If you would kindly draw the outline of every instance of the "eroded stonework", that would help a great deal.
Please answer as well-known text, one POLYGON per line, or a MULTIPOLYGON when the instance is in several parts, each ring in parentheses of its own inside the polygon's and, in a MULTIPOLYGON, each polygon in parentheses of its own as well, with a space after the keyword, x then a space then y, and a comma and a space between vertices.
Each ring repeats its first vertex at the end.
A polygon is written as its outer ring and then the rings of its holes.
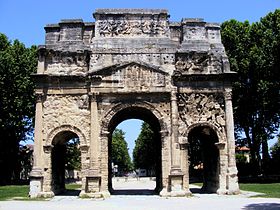
POLYGON ((180 22, 170 22, 167 10, 159 9, 98 9, 94 14, 95 22, 84 22, 80 19, 63 20, 57 24, 50 24, 45 27, 46 33, 45 45, 39 46, 38 69, 35 76, 37 101, 36 106, 35 129, 34 166, 31 174, 30 197, 52 196, 64 191, 65 143, 74 138, 79 138, 82 164, 81 174, 82 186, 80 196, 105 197, 110 195, 111 188, 110 140, 112 132, 118 124, 127 119, 141 119, 150 124, 156 132, 159 143, 157 158, 160 166, 156 172, 157 184, 156 188, 161 196, 185 196, 190 194, 189 185, 189 138, 195 139, 198 134, 199 138, 214 139, 211 146, 218 156, 213 157, 215 161, 206 161, 209 177, 205 177, 204 188, 220 194, 234 194, 239 192, 234 150, 233 117, 231 98, 232 81, 235 74, 230 71, 229 64, 221 39, 219 25, 205 22, 201 19, 184 19, 180 22))
MULTIPOLYGON (((78 128, 83 131, 84 135, 87 136, 87 140, 89 141, 90 131, 90 117, 89 102, 89 98, 87 94, 75 96, 71 95, 48 95, 46 99, 43 103, 43 132, 46 136, 51 133, 54 129, 64 125, 72 125, 78 128)), ((51 145, 52 139, 47 139, 51 145)))

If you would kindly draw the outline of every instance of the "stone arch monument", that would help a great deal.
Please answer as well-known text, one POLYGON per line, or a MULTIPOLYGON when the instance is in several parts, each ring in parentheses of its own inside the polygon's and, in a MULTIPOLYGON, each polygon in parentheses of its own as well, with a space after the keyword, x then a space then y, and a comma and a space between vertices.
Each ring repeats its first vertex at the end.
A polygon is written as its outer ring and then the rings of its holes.
POLYGON ((38 69, 35 75, 37 100, 36 105, 35 130, 34 163, 30 178, 30 197, 52 196, 64 189, 62 185, 56 186, 54 175, 55 170, 52 155, 55 145, 63 143, 74 137, 80 139, 80 145, 82 164, 82 189, 81 194, 93 197, 108 196, 110 183, 108 146, 112 132, 119 122, 132 118, 141 119, 151 124, 158 133, 160 148, 159 194, 163 196, 182 196, 190 194, 189 183, 189 145, 191 140, 204 137, 206 146, 211 141, 216 153, 214 164, 215 172, 208 185, 214 185, 210 190, 220 194, 234 194, 239 192, 236 169, 233 115, 231 94, 234 75, 230 70, 228 59, 221 41, 220 28, 218 24, 204 22, 203 19, 183 19, 179 22, 170 22, 167 10, 159 9, 97 9, 94 14, 95 22, 84 22, 80 19, 62 20, 57 24, 50 24, 45 27, 46 35, 45 45, 39 47, 38 69))

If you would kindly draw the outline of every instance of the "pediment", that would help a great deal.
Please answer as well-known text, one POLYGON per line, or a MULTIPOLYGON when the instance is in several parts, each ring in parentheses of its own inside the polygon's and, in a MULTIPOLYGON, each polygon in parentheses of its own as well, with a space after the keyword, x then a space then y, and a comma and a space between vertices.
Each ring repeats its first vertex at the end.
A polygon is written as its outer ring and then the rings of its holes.
POLYGON ((90 73, 90 75, 95 76, 100 76, 102 79, 102 83, 109 83, 116 84, 113 86, 124 87, 128 87, 135 88, 139 87, 143 88, 154 87, 161 87, 165 86, 167 73, 160 69, 159 67, 145 63, 131 62, 125 62, 127 63, 122 63, 106 67, 96 71, 90 73))

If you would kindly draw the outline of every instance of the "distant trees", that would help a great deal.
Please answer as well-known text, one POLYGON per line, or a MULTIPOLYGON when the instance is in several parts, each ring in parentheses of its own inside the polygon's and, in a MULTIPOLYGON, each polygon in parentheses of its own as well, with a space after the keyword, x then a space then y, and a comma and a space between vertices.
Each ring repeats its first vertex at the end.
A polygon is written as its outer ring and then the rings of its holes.
POLYGON ((280 174, 280 166, 279 168, 280 162, 280 136, 278 136, 278 141, 272 146, 271 151, 272 159, 272 163, 271 165, 274 173, 280 174))
POLYGON ((224 22, 221 27, 222 41, 225 47, 231 66, 231 70, 238 72, 238 79, 233 85, 233 95, 234 115, 237 134, 244 133, 246 142, 250 149, 250 153, 251 161, 254 166, 253 172, 257 174, 267 172, 269 159, 270 159, 269 153, 268 142, 279 128, 280 116, 280 97, 279 99, 280 84, 280 9, 274 12, 269 14, 256 23, 250 24, 247 21, 243 22, 232 20, 224 22))
POLYGON ((0 176, 0 184, 6 184, 14 182, 18 180, 20 176, 21 166, 21 162, 19 156, 19 142, 27 137, 28 132, 32 131, 32 120, 34 117, 34 94, 33 96, 34 86, 30 74, 36 71, 37 61, 37 48, 34 46, 27 48, 16 39, 12 44, 4 34, 0 33, 0 111, 0 167, 1 171, 0 176))
POLYGON ((151 127, 148 123, 144 122, 143 123, 141 129, 141 131, 136 141, 135 142, 135 147, 133 151, 133 161, 135 169, 139 168, 146 169, 151 173, 151 172, 155 172, 157 168, 157 159, 161 156, 157 154, 161 151, 157 148, 156 137, 155 139, 155 134, 151 127))
POLYGON ((113 165, 118 165, 118 172, 122 173, 130 171, 133 167, 128 151, 128 147, 124 137, 125 133, 120 129, 118 129, 116 128, 113 133, 112 135, 111 150, 111 161, 115 164, 113 165))
POLYGON ((79 145, 79 139, 77 138, 73 138, 75 139, 72 139, 66 143, 66 155, 65 168, 68 170, 81 170, 81 153, 78 147, 79 145))

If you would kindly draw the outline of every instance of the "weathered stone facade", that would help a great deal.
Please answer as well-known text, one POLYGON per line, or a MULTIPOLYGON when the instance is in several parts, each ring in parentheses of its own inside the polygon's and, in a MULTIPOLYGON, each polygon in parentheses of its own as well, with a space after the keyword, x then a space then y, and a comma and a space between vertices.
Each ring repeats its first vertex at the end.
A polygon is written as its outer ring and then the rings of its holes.
POLYGON ((46 25, 46 44, 39 47, 38 71, 35 75, 37 100, 36 107, 34 167, 31 174, 30 193, 31 197, 50 196, 63 191, 63 170, 57 166, 63 167, 62 147, 70 138, 79 138, 82 163, 82 188, 81 195, 96 197, 109 195, 110 181, 109 151, 110 137, 115 127, 124 120, 134 118, 141 119, 151 124, 158 133, 160 141, 161 167, 158 174, 158 187, 162 196, 182 196, 190 194, 189 187, 189 162, 188 148, 190 136, 195 135, 192 131, 197 128, 202 128, 203 135, 211 135, 217 139, 213 144, 218 152, 216 172, 206 185, 213 186, 210 190, 223 194, 233 194, 239 192, 234 150, 233 115, 231 100, 231 83, 235 73, 230 71, 228 60, 221 41, 219 24, 205 23, 202 19, 184 19, 180 22, 169 22, 167 10, 117 9, 98 9, 94 14, 95 22, 87 23, 79 19, 63 20, 58 24, 46 25))

